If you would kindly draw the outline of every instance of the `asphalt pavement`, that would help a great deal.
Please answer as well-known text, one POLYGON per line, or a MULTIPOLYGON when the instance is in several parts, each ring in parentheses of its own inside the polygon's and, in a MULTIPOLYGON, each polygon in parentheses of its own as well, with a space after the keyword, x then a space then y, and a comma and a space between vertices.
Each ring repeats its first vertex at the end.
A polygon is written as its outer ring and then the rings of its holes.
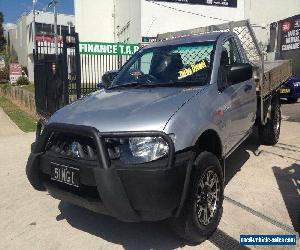
MULTIPOLYGON (((7 133, 0 133, 0 222, 0 249, 162 249, 166 250, 177 249, 243 249, 239 244, 240 234, 299 234, 300 228, 300 103, 296 104, 284 104, 282 130, 280 142, 275 147, 260 146, 257 142, 257 135, 253 135, 230 156, 226 163, 227 169, 224 208, 223 216, 219 227, 215 234, 208 240, 200 245, 192 245, 175 237, 165 222, 151 223, 122 223, 108 216, 99 215, 84 209, 53 199, 45 192, 38 192, 32 189, 25 176, 25 166, 30 150, 30 145, 34 139, 34 133, 24 134, 14 127, 7 133)), ((0 109, 0 124, 2 132, 8 130, 14 125, 0 109)), ((275 249, 287 249, 283 247, 275 249)), ((257 247, 253 249, 262 249, 257 247)))

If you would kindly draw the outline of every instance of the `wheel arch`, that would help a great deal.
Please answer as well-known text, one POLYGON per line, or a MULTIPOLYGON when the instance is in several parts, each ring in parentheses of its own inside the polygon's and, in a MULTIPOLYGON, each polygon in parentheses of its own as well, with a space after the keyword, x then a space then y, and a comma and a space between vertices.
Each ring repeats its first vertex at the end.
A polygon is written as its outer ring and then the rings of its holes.
POLYGON ((195 170, 194 161, 199 154, 204 151, 207 151, 213 153, 219 160, 221 164, 223 172, 224 177, 225 175, 225 168, 223 154, 223 148, 221 139, 219 135, 215 130, 211 129, 207 129, 202 133, 201 134, 196 141, 193 148, 194 154, 193 158, 188 165, 187 169, 187 173, 185 178, 185 182, 184 186, 180 203, 178 208, 175 214, 175 218, 179 216, 186 200, 187 195, 190 188, 191 180, 195 170))
POLYGON ((207 129, 209 130, 205 130, 198 138, 196 142, 194 147, 197 154, 198 154, 203 151, 207 151, 213 153, 221 162, 223 159, 223 147, 221 139, 219 135, 216 131, 212 129, 207 129))

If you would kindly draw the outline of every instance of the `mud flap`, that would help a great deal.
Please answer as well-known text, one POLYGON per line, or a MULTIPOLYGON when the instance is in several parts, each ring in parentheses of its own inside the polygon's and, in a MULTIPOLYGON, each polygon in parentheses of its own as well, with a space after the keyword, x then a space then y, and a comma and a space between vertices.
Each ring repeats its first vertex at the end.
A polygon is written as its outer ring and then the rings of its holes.
POLYGON ((35 189, 39 191, 46 191, 46 189, 42 183, 41 172, 40 174, 39 167, 39 159, 41 154, 35 154, 31 153, 28 160, 26 167, 26 174, 28 179, 30 183, 34 188, 35 189))

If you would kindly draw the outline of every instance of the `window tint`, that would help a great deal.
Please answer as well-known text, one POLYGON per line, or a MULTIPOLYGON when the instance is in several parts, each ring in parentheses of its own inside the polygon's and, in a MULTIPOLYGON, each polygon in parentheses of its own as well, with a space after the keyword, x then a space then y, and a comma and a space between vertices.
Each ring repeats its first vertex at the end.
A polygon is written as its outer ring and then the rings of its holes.
POLYGON ((41 35, 51 34, 51 24, 37 23, 36 24, 36 34, 41 35))

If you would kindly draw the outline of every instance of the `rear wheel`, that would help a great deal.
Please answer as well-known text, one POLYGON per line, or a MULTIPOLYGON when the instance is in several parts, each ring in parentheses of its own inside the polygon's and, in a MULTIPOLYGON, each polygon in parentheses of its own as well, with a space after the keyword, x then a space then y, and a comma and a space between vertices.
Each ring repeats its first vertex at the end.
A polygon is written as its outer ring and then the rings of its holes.
POLYGON ((295 98, 288 98, 287 101, 289 103, 297 103, 298 99, 298 97, 293 97, 295 98))
POLYGON ((216 156, 208 152, 201 152, 195 161, 195 171, 192 179, 188 197, 179 217, 177 218, 172 218, 170 221, 172 228, 179 237, 189 241, 198 243, 202 242, 212 235, 217 228, 222 215, 222 207, 224 195, 223 173, 219 161, 216 156))
POLYGON ((267 123, 264 125, 260 125, 259 128, 259 137, 262 144, 269 145, 274 145, 278 142, 280 134, 281 124, 281 109, 280 104, 277 98, 273 101, 272 100, 271 112, 270 116, 268 119, 267 123))

